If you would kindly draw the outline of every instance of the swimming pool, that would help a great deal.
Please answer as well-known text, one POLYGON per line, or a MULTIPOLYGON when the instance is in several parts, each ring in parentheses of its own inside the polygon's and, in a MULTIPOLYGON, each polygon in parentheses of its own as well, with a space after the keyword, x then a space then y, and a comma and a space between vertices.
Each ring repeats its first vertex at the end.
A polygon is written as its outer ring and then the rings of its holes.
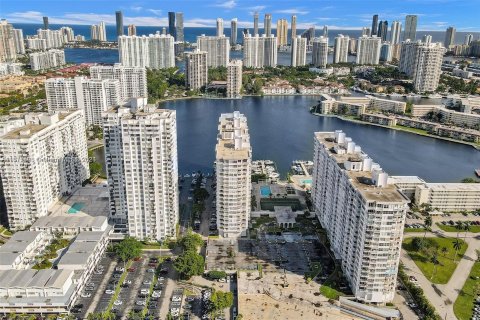
POLYGON ((74 214, 81 210, 84 206, 86 204, 79 202, 77 202, 73 204, 70 209, 68 209, 67 213, 70 214, 74 214))
POLYGON ((260 192, 262 196, 270 196, 271 192, 271 190, 269 186, 261 186, 260 188, 260 192))
POLYGON ((302 184, 310 184, 311 186, 312 182, 312 179, 304 179, 303 181, 302 179, 302 184))

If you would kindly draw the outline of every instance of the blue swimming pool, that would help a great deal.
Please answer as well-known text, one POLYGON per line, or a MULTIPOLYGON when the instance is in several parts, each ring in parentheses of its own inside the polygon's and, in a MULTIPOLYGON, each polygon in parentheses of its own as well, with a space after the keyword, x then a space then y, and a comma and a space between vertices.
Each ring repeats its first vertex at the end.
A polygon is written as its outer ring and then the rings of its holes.
POLYGON ((311 186, 312 182, 312 179, 306 179, 302 180, 302 183, 305 184, 310 184, 311 186))
POLYGON ((81 210, 84 206, 86 204, 79 202, 77 202, 73 204, 70 209, 68 209, 67 213, 70 214, 74 214, 81 210))
POLYGON ((270 196, 271 192, 271 190, 269 186, 261 186, 260 188, 260 192, 262 196, 270 196))

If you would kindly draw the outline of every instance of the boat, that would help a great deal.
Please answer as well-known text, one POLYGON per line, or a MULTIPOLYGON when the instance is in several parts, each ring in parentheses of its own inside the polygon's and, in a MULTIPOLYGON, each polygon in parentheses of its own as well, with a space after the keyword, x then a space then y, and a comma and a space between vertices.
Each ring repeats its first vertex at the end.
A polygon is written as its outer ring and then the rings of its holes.
POLYGON ((478 176, 476 177, 480 177, 480 169, 476 169, 475 172, 475 174, 478 176))

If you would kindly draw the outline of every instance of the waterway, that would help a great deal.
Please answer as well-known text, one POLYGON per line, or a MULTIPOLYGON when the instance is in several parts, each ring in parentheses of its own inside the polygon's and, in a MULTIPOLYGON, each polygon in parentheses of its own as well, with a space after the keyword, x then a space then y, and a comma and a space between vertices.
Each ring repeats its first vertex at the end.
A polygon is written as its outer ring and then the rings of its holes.
MULTIPOLYGON (((313 96, 282 96, 278 97, 247 97, 237 100, 226 100, 192 99, 163 102, 160 107, 176 110, 177 121, 179 172, 184 174, 199 170, 211 172, 214 160, 218 120, 221 113, 239 111, 247 116, 254 159, 270 159, 275 161, 282 176, 288 171, 292 161, 297 159, 311 160, 313 156, 313 133, 317 131, 332 131, 340 129, 347 133, 367 153, 391 175, 417 175, 429 182, 457 182, 466 177, 474 176, 473 170, 480 167, 480 152, 470 146, 380 127, 346 121, 333 117, 321 117, 310 114, 309 108, 316 103, 318 98, 313 96)), ((103 150, 97 150, 97 158, 101 158, 103 150)))

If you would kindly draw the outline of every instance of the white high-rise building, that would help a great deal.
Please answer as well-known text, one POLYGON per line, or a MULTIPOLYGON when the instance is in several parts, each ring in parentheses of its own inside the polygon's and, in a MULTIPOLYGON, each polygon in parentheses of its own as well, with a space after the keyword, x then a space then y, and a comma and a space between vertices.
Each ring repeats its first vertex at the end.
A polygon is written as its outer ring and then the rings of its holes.
POLYGON ((216 209, 217 215, 217 224, 220 236, 226 238, 234 238, 246 234, 250 217, 251 207, 251 165, 252 151, 250 143, 247 121, 246 117, 237 111, 221 115, 219 119, 218 134, 216 149, 216 177, 217 181, 216 198, 217 205, 216 209))
POLYGON ((408 40, 408 39, 412 41, 412 42, 416 40, 416 32, 417 28, 418 16, 416 15, 406 15, 405 20, 405 29, 403 39, 404 41, 408 40))
POLYGON ((393 21, 391 27, 391 39, 390 43, 393 45, 401 43, 400 42, 400 37, 402 30, 402 25, 400 21, 393 21))
POLYGON ((224 23, 222 18, 217 18, 216 23, 216 36, 219 37, 224 35, 224 23))
POLYGON ((58 67, 66 64, 64 50, 56 49, 52 49, 42 52, 34 52, 29 55, 30 61, 31 69, 35 71, 48 69, 58 67))
POLYGON ((227 66, 227 98, 236 98, 240 97, 240 95, 242 84, 242 67, 243 65, 242 60, 231 60, 227 66))
POLYGON ((464 44, 466 45, 470 45, 473 40, 473 34, 469 34, 465 35, 465 37, 464 44))
POLYGON ((132 67, 145 67, 155 69, 170 68, 175 66, 174 38, 170 35, 157 34, 153 35, 151 34, 148 36, 125 36, 125 35, 118 37, 119 60, 122 65, 132 67))
POLYGON ((444 45, 447 50, 451 47, 455 45, 455 42, 456 28, 451 26, 447 28, 445 36, 444 45))
POLYGON ((380 55, 382 42, 380 37, 374 36, 370 37, 366 36, 363 36, 358 39, 357 52, 357 56, 356 63, 361 65, 364 64, 369 64, 374 65, 379 64, 380 55))
POLYGON ((341 63, 348 62, 348 54, 349 36, 345 36, 341 34, 340 34, 335 38, 334 49, 333 63, 341 63))
POLYGON ((321 36, 322 37, 314 38, 312 41, 312 64, 316 67, 318 67, 325 68, 328 62, 328 43, 329 39, 325 37, 321 36))
POLYGON ((59 30, 42 29, 38 29, 37 32, 37 37, 40 39, 45 39, 47 49, 52 48, 60 48, 63 46, 64 42, 64 38, 62 32, 59 30))
POLYGON ((105 22, 102 21, 98 26, 98 40, 102 42, 108 41, 107 40, 106 31, 105 22))
POLYGON ((9 225, 13 229, 20 229, 32 224, 39 217, 46 216, 51 206, 62 197, 73 193, 90 176, 85 127, 85 119, 82 110, 71 111, 53 114, 26 114, 25 119, 25 125, 10 131, 0 137, 0 170, 7 209, 9 225))
POLYGON ((23 31, 22 29, 13 29, 14 41, 17 55, 18 54, 25 54, 25 44, 24 40, 23 31))
POLYGON ((174 110, 157 109, 154 105, 149 105, 138 110, 124 107, 113 108, 103 114, 104 130, 105 152, 110 199, 110 216, 115 223, 127 223, 129 235, 140 239, 160 241, 176 237, 176 225, 179 219, 178 186, 177 136, 176 125, 176 114, 174 110))
POLYGON ((389 62, 393 61, 392 60, 392 45, 388 42, 384 42, 383 44, 382 42, 380 53, 380 61, 389 62))
POLYGON ((392 184, 387 183, 388 175, 357 145, 341 131, 334 132, 316 132, 314 142, 314 159, 312 195, 315 212, 321 224, 326 231, 335 257, 341 260, 341 268, 356 298, 369 303, 388 303, 394 298, 406 212, 408 208, 409 199, 392 184))
POLYGON ((115 79, 120 81, 121 89, 121 96, 122 100, 127 100, 130 98, 143 97, 147 97, 147 85, 146 68, 142 67, 127 67, 117 63, 113 66, 94 66, 90 67, 90 74, 92 79, 115 79))
POLYGON ((33 38, 27 38, 27 47, 30 49, 35 50, 39 50, 43 51, 47 50, 47 46, 46 41, 45 39, 33 38))
POLYGON ((63 78, 50 78, 45 82, 45 86, 48 108, 48 112, 53 113, 60 110, 71 109, 80 109, 84 111, 87 125, 102 125, 102 113, 109 109, 110 107, 118 105, 122 102, 121 95, 121 88, 120 81, 115 79, 91 79, 81 76, 67 79, 63 78))
POLYGON ((190 89, 196 90, 200 89, 208 83, 208 68, 207 59, 208 53, 197 49, 193 51, 186 53, 185 58, 185 76, 186 86, 190 89))
POLYGON ((430 35, 424 35, 422 38, 422 42, 426 43, 427 44, 431 43, 432 41, 432 36, 430 35))
POLYGON ((239 19, 235 18, 231 20, 231 26, 230 43, 232 45, 236 45, 237 43, 237 39, 238 35, 237 34, 238 29, 237 24, 238 26, 238 20, 239 19))
POLYGON ((70 27, 62 27, 61 26, 60 31, 63 36, 63 42, 65 43, 69 42, 73 42, 75 41, 75 37, 74 30, 70 27))
POLYGON ((244 67, 262 68, 266 66, 275 67, 277 64, 277 38, 273 35, 268 37, 264 35, 260 36, 252 36, 248 34, 244 37, 243 60, 244 67))
POLYGON ((226 66, 229 61, 230 50, 230 46, 229 39, 225 35, 217 36, 207 36, 203 35, 197 37, 197 48, 201 51, 207 52, 207 63, 208 67, 213 67, 226 66))
POLYGON ((99 40, 99 30, 97 25, 91 25, 90 30, 90 40, 99 40))
POLYGON ((306 65, 306 60, 307 42, 307 38, 302 38, 300 35, 292 39, 291 58, 291 66, 302 66, 306 65))
POLYGON ((405 41, 402 44, 399 65, 399 70, 403 72, 413 79, 414 89, 419 92, 431 92, 437 89, 441 73, 441 67, 445 50, 441 43, 428 43, 405 41))
POLYGON ((16 52, 14 30, 12 25, 5 20, 3 18, 0 22, 0 62, 15 62, 16 56, 16 52))

